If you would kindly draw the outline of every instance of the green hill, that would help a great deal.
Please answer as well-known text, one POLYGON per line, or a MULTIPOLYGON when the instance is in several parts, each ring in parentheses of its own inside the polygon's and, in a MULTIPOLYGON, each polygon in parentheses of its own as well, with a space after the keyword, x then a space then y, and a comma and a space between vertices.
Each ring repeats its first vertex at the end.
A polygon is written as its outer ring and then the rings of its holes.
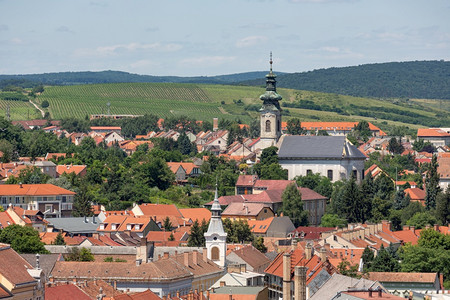
MULTIPOLYGON (((85 115, 107 113, 107 102, 110 102, 110 114, 154 114, 161 117, 186 115, 201 120, 211 121, 213 117, 229 119, 239 119, 244 122, 248 123, 259 117, 259 109, 262 105, 259 96, 265 91, 262 87, 196 84, 152 83, 116 83, 108 84, 65 86, 52 86, 46 87, 44 92, 35 99, 38 104, 47 99, 50 105, 48 109, 52 118, 57 119, 72 116, 84 119, 85 115)), ((304 121, 320 120, 325 121, 353 121, 366 120, 384 127, 391 125, 404 125, 412 128, 442 126, 450 127, 450 117, 448 111, 434 107, 426 102, 415 102, 407 100, 382 100, 325 93, 287 89, 280 88, 279 92, 283 97, 282 106, 285 121, 291 117, 297 117, 304 121)))
MULTIPOLYGON (((414 98, 437 99, 450 99, 450 62, 446 61, 414 61, 410 62, 398 62, 370 64, 349 67, 321 69, 308 72, 289 74, 282 74, 278 76, 278 86, 281 87, 302 90, 307 90, 363 97, 390 98, 414 98)), ((254 85, 260 85, 264 84, 264 78, 244 82, 245 84, 254 85)))

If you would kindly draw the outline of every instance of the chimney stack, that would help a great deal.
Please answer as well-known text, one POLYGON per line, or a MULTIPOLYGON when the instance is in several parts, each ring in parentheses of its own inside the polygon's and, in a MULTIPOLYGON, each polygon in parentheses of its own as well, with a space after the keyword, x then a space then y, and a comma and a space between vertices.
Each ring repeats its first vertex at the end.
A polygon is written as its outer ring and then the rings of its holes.
POLYGON ((306 244, 305 252, 305 256, 307 260, 310 260, 312 258, 313 252, 313 248, 311 244, 309 243, 306 244))
POLYGON ((319 256, 322 262, 325 262, 327 259, 327 251, 323 246, 319 251, 319 256))
POLYGON ((285 253, 283 257, 283 299, 286 300, 291 300, 292 296, 291 295, 291 257, 290 253, 285 253))
POLYGON ((199 251, 195 250, 193 252, 193 263, 194 265, 198 265, 198 252, 199 251))
POLYGON ((185 267, 187 267, 188 269, 189 265, 189 252, 185 252, 183 253, 184 257, 184 263, 185 267))
POLYGON ((203 251, 202 255, 203 257, 203 261, 206 262, 208 261, 207 256, 207 248, 203 248, 203 250, 201 251, 203 251))
POLYGON ((218 118, 213 118, 213 131, 217 131, 218 129, 218 118))
POLYGON ((294 270, 294 292, 295 300, 306 300, 306 277, 307 267, 303 266, 296 266, 294 270))

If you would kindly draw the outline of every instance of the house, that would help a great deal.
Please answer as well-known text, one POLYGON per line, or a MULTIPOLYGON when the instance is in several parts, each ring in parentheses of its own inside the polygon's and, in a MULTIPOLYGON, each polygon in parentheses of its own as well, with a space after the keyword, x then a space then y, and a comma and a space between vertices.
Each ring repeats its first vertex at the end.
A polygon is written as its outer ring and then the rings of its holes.
POLYGON ((60 121, 55 120, 51 121, 44 119, 37 119, 33 120, 17 121, 12 121, 12 125, 18 125, 22 126, 25 130, 30 130, 42 128, 43 128, 49 121, 51 125, 59 126, 60 125, 60 121))
POLYGON ((303 240, 320 240, 322 237, 322 233, 331 232, 335 230, 335 228, 333 227, 325 227, 305 226, 301 226, 296 228, 289 234, 290 237, 303 240))
POLYGON ((379 282, 371 280, 364 278, 358 279, 346 276, 336 273, 334 273, 323 285, 319 287, 315 293, 308 299, 313 300, 317 300, 330 299, 338 294, 339 292, 351 290, 378 290, 379 288, 383 289, 383 286, 379 282))
POLYGON ((2 212, 2 214, 7 214, 14 222, 10 224, 17 224, 23 226, 29 226, 34 228, 40 232, 46 231, 47 226, 48 222, 44 219, 44 215, 41 211, 37 210, 25 210, 19 206, 15 206, 10 204, 5 212, 2 212))
POLYGON ((261 193, 267 190, 283 190, 290 184, 295 183, 295 180, 260 180, 257 175, 239 175, 238 179, 235 186, 235 191, 236 195, 257 194, 261 193))
POLYGON ((187 182, 187 179, 191 177, 195 177, 200 176, 201 172, 199 167, 193 163, 189 162, 168 162, 167 164, 171 170, 175 175, 176 181, 179 182, 187 182))
POLYGON ((86 280, 101 279, 109 282, 119 290, 134 292, 142 292, 149 289, 160 297, 177 294, 184 295, 188 294, 191 289, 206 290, 224 274, 224 270, 206 257, 206 250, 200 255, 196 250, 191 252, 177 253, 171 255, 167 252, 161 257, 153 261, 147 262, 140 259, 130 262, 105 262, 101 261, 87 262, 57 262, 52 272, 52 276, 56 282, 66 281, 77 282, 75 281, 83 282, 86 280))
POLYGON ((47 229, 50 232, 63 232, 70 236, 91 236, 96 232, 100 222, 98 218, 94 216, 92 217, 78 217, 56 218, 47 218, 46 221, 48 222, 47 229))
POLYGON ((254 287, 228 286, 227 285, 212 289, 209 294, 209 300, 231 300, 229 299, 236 300, 268 300, 268 288, 262 286, 258 287, 254 287))
POLYGON ((93 126, 89 129, 91 129, 91 131, 98 133, 107 133, 114 132, 120 135, 121 131, 121 127, 119 126, 93 126))
POLYGON ((12 184, 10 185, 0 185, 0 194, 1 204, 5 210, 9 204, 13 204, 27 210, 38 210, 44 213, 44 217, 66 217, 71 216, 73 200, 76 193, 51 184, 12 184))
POLYGON ((39 258, 37 260, 36 254, 20 254, 20 256, 28 262, 33 268, 38 268, 37 264, 39 264, 39 268, 41 268, 44 273, 47 282, 57 260, 58 261, 63 261, 64 259, 62 255, 60 254, 39 254, 39 258))
MULTIPOLYGON (((31 265, 7 244, 0 244, 0 279, 1 283, 0 288, 0 295, 6 299, 23 299, 40 300, 44 299, 44 295, 45 277, 44 273, 40 267, 35 268, 31 265)), ((39 255, 37 255, 35 259, 39 260, 39 255)))
POLYGON ((425 206, 425 199, 426 193, 424 190, 417 188, 408 188, 404 190, 405 195, 409 195, 411 199, 411 201, 419 202, 420 203, 424 206, 425 206))
POLYGON ((124 141, 124 139, 120 134, 115 131, 111 131, 113 132, 106 133, 104 137, 104 142, 108 145, 116 143, 116 142, 119 143, 123 141, 124 141))
POLYGON ((295 227, 289 217, 283 216, 274 216, 276 217, 271 217, 264 220, 249 220, 248 224, 252 232, 255 236, 270 237, 276 237, 283 238, 287 237, 289 233, 293 231, 295 227))
POLYGON ((203 222, 203 219, 207 224, 211 218, 211 211, 205 208, 186 208, 182 209, 180 208, 179 210, 185 220, 186 219, 192 221, 192 223, 196 221, 200 224, 203 222))
POLYGON ((132 213, 136 216, 150 216, 156 223, 159 227, 163 227, 164 221, 168 216, 173 228, 174 227, 184 226, 189 222, 183 216, 180 211, 175 205, 171 204, 162 204, 144 203, 140 205, 134 205, 132 209, 132 213))
POLYGON ((426 142, 430 142, 432 144, 436 147, 441 146, 449 146, 450 144, 450 128, 419 128, 417 132, 417 139, 422 139, 426 142))
POLYGON ((152 242, 153 242, 155 246, 174 246, 187 245, 187 243, 189 235, 187 232, 165 231, 149 231, 147 235, 146 236, 147 241, 152 242))
POLYGON ((241 220, 262 220, 266 219, 275 215, 272 209, 267 205, 263 203, 250 203, 247 201, 245 199, 243 203, 231 203, 222 213, 222 219, 241 220))
POLYGON ((450 185, 450 156, 441 154, 437 157, 437 161, 438 165, 437 172, 440 176, 439 183, 440 188, 445 192, 449 187, 450 185))
POLYGON ((260 273, 251 272, 246 270, 246 264, 232 265, 228 264, 227 268, 228 272, 212 285, 211 288, 217 288, 221 286, 248 286, 246 287, 255 286, 264 286, 264 275, 260 273))
POLYGON ((106 217, 106 219, 99 224, 96 231, 101 234, 105 234, 109 236, 113 233, 125 233, 134 234, 141 238, 145 237, 149 231, 160 231, 160 227, 156 224, 155 220, 148 216, 136 216, 114 215, 106 217))
POLYGON ((247 245, 234 250, 227 254, 226 258, 227 264, 238 265, 245 265, 245 270, 262 274, 271 261, 261 252, 251 245, 247 245))
POLYGON ((397 272, 368 272, 368 279, 380 282, 389 292, 393 293, 400 294, 400 296, 408 295, 410 291, 426 293, 431 291, 438 292, 441 288, 439 274, 437 273, 421 273, 413 272, 415 273, 397 272), (407 293, 403 292, 407 291, 407 293))
POLYGON ((45 300, 63 300, 67 299, 88 300, 93 299, 80 289, 81 288, 74 284, 61 284, 59 285, 51 285, 45 287, 45 300))
MULTIPOLYGON (((311 132, 325 131, 331 136, 345 136, 351 132, 352 132, 359 122, 301 122, 302 129, 311 132)), ((381 129, 369 122, 369 129, 373 136, 387 136, 381 129)), ((287 121, 285 125, 287 131, 287 121)))
POLYGON ((317 173, 328 178, 333 182, 344 179, 348 179, 352 177, 356 178, 357 182, 361 182, 364 177, 364 163, 367 157, 362 153, 343 136, 285 136, 281 143, 278 154, 280 164, 282 168, 288 170, 288 178, 292 180, 295 176, 303 176, 317 173))
POLYGON ((304 251, 298 248, 288 251, 279 253, 276 257, 266 269, 265 272, 269 289, 269 299, 273 300, 277 300, 281 298, 286 299, 292 299, 293 293, 296 297, 304 295, 303 299, 307 299, 312 296, 316 289, 328 280, 336 272, 336 268, 328 262, 325 255, 318 256, 312 253, 312 247, 307 247, 304 251))
POLYGON ((87 171, 87 166, 85 165, 75 165, 69 164, 71 165, 57 165, 56 168, 56 172, 58 177, 62 176, 64 174, 69 174, 74 173, 75 175, 82 176, 86 175, 87 171))
POLYGON ((345 291, 338 292, 338 294, 331 298, 329 299, 334 300, 360 300, 358 299, 364 300, 368 299, 373 300, 371 299, 377 300, 375 299, 382 300, 386 299, 391 300, 401 300, 405 299, 405 297, 401 297, 384 292, 381 288, 377 290, 355 290, 349 289, 345 291))
POLYGON ((40 169, 42 173, 48 175, 53 178, 55 178, 57 177, 56 164, 51 161, 36 161, 34 164, 34 166, 40 169))

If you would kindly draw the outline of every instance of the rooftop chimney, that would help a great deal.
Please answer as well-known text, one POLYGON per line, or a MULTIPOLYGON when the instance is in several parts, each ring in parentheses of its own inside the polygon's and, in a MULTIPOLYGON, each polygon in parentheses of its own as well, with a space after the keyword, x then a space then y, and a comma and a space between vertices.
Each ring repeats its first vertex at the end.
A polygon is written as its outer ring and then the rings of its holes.
POLYGON ((325 262, 327 259, 327 251, 323 246, 319 251, 319 256, 322 262, 325 262))
POLYGON ((306 277, 307 267, 303 266, 296 266, 294 270, 294 292, 295 300, 306 300, 306 277))
POLYGON ((194 265, 198 265, 198 251, 194 250, 193 253, 193 263, 194 265))
POLYGON ((187 267, 189 267, 189 252, 185 252, 183 253, 184 257, 184 265, 187 267))
POLYGON ((283 299, 290 300, 291 298, 291 257, 290 253, 285 253, 283 257, 283 299))
POLYGON ((312 258, 313 252, 313 248, 311 244, 309 243, 307 243, 305 250, 305 257, 308 261, 309 260, 312 258))
POLYGON ((203 251, 202 255, 203 257, 203 261, 206 262, 208 261, 207 256, 207 249, 206 248, 202 248, 204 249, 201 251, 203 251))
POLYGON ((164 252, 163 254, 163 258, 166 259, 170 258, 169 257, 169 252, 164 252))
POLYGON ((38 254, 36 254, 36 269, 40 269, 40 255, 38 254))

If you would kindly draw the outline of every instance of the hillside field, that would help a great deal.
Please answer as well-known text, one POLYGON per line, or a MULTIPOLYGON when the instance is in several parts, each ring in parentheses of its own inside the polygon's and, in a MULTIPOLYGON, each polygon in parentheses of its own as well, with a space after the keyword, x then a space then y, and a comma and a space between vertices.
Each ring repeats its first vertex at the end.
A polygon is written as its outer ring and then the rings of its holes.
MULTIPOLYGON (((110 102, 110 114, 153 114, 162 117, 186 115, 201 120, 211 121, 213 117, 232 119, 238 118, 247 124, 259 116, 259 108, 261 104, 259 96, 265 92, 265 87, 228 85, 188 84, 170 83, 115 83, 69 86, 46 86, 44 92, 35 99, 38 104, 47 99, 50 105, 48 109, 53 120, 71 116, 83 119, 86 115, 107 113, 107 103, 110 102)), ((385 125, 404 125, 411 128, 441 126, 450 127, 450 118, 446 105, 440 109, 438 105, 423 101, 413 101, 397 99, 379 99, 345 96, 336 94, 285 89, 277 89, 283 97, 282 106, 285 120, 293 117, 297 117, 304 121, 351 121, 366 120, 376 124, 385 125)))

